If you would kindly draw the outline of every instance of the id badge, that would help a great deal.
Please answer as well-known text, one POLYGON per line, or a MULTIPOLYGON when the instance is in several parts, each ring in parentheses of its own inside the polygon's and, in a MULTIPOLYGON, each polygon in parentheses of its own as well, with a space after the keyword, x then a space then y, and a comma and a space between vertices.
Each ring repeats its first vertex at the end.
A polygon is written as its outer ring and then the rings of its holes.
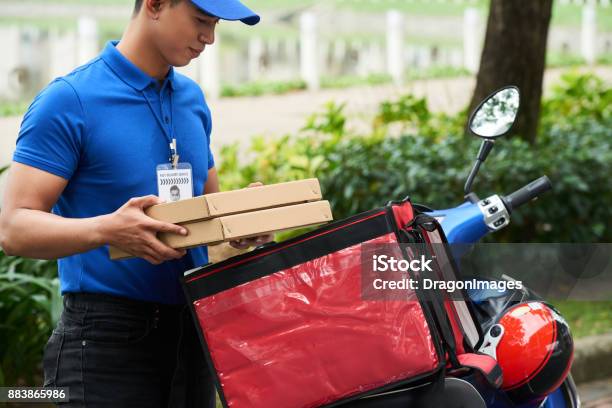
POLYGON ((158 194, 159 197, 167 202, 172 202, 193 197, 193 183, 192 168, 189 163, 178 163, 175 169, 171 164, 159 164, 156 169, 157 176, 158 194))

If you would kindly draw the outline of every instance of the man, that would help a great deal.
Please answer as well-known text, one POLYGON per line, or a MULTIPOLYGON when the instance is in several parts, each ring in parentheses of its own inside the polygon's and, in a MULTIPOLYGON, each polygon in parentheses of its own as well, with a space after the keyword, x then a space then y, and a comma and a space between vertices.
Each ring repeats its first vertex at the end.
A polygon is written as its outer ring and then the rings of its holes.
MULTIPOLYGON (((238 20, 253 26, 260 18, 237 0, 138 0, 131 20, 120 42, 109 43, 98 58, 53 82, 36 97, 24 118, 7 184, 0 219, 0 245, 7 254, 46 259, 57 259, 64 302, 62 317, 47 344, 43 361, 45 386, 68 387, 70 406, 214 407, 214 389, 178 280, 184 271, 208 262, 206 247, 187 251, 170 248, 155 237, 159 231, 186 235, 184 227, 149 219, 142 210, 161 201, 155 194, 158 167, 179 161, 191 165, 194 195, 219 191, 213 156, 210 151, 211 116, 203 95, 196 83, 174 72, 172 66, 185 66, 214 41, 214 31, 219 19, 238 20), (139 258, 120 261, 109 260, 108 245, 115 246, 139 258)), ((242 248, 253 244, 253 240, 233 244, 242 248)))
POLYGON ((171 201, 179 201, 180 199, 180 190, 178 186, 174 185, 170 188, 170 195, 171 201))

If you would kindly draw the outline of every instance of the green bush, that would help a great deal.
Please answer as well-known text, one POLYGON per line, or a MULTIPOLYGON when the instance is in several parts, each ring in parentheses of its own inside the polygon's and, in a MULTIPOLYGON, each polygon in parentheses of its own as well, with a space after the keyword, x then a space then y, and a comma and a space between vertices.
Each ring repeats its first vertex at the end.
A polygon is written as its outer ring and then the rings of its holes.
MULTIPOLYGON (((257 81, 238 84, 223 84, 221 91, 221 97, 234 97, 257 96, 273 94, 285 94, 291 92, 303 90, 307 88, 306 82, 302 80, 297 79, 286 81, 257 81)), ((334 89, 368 85, 370 86, 381 85, 392 83, 392 79, 389 74, 374 73, 366 76, 348 75, 338 77, 330 76, 321 77, 321 89, 334 89)), ((449 77, 465 76, 470 73, 464 68, 459 68, 443 66, 434 66, 429 68, 420 70, 411 70, 406 73, 406 80, 416 80, 449 77)))
POLYGON ((425 79, 442 78, 446 78, 466 76, 470 76, 472 74, 468 69, 461 67, 435 65, 422 69, 413 69, 409 70, 406 74, 406 80, 410 81, 415 80, 425 79))
MULTIPOLYGON (((346 120, 342 105, 328 104, 324 113, 309 118, 305 127, 297 134, 275 139, 261 137, 255 138, 248 153, 249 159, 243 164, 238 161, 238 145, 225 147, 221 153, 220 173, 224 188, 238 188, 255 179, 271 183, 316 176, 321 182, 325 197, 331 202, 335 218, 340 219, 384 204, 388 201, 410 195, 414 201, 436 208, 450 208, 461 202, 464 182, 478 150, 479 139, 464 136, 463 125, 467 112, 451 117, 430 112, 425 100, 406 96, 394 101, 383 103, 373 123, 371 133, 364 135, 353 134, 345 129, 346 120)), ((568 74, 564 76, 550 98, 543 102, 540 132, 535 145, 530 145, 518 137, 500 140, 475 182, 474 190, 482 196, 498 193, 507 194, 545 173, 551 178, 554 188, 537 202, 526 206, 514 213, 511 226, 495 236, 495 240, 514 242, 609 242, 612 238, 608 203, 612 202, 612 152, 609 145, 612 140, 612 93, 601 80, 591 75, 568 74)))
POLYGON ((602 79, 590 74, 581 74, 577 72, 568 72, 562 78, 562 82, 552 88, 551 97, 543 102, 541 116, 543 130, 562 127, 568 130, 572 125, 589 121, 605 125, 612 119, 612 91, 602 79))
POLYGON ((570 325, 572 335, 576 338, 603 334, 609 333, 612 328, 612 301, 593 301, 589 302, 577 300, 556 300, 551 302, 561 313, 570 325))
POLYGON ((559 52, 548 52, 546 59, 546 68, 555 68, 566 67, 581 66, 586 65, 586 61, 583 57, 578 55, 559 52))
POLYGON ((55 262, 33 260, 17 257, 8 257, 0 249, 0 339, 0 386, 31 385, 41 384, 41 364, 43 348, 60 316, 62 305, 55 262))
POLYGON ((282 94, 294 91, 306 89, 306 83, 301 80, 295 80, 293 81, 261 81, 246 83, 238 85, 223 85, 221 91, 221 96, 226 97, 259 96, 266 94, 282 94))
POLYGON ((5 117, 21 115, 28 109, 29 103, 22 101, 0 101, 0 117, 5 117))
POLYGON ((611 65, 612 63, 612 53, 608 53, 606 54, 605 54, 598 56, 597 61, 598 64, 605 65, 611 65))
POLYGON ((371 74, 365 77, 361 76, 349 75, 338 77, 323 77, 321 80, 321 87, 325 89, 342 88, 363 85, 379 85, 391 83, 392 79, 390 75, 386 74, 371 74))

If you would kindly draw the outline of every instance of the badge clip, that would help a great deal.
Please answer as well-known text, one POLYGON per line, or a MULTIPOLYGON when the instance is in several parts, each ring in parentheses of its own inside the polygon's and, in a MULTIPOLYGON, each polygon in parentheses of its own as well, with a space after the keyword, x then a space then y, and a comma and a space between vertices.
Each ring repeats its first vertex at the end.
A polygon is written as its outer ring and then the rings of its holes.
POLYGON ((176 169, 179 161, 179 156, 177 153, 177 146, 176 139, 173 138, 171 143, 169 144, 171 153, 170 160, 169 160, 172 164, 172 168, 176 169))

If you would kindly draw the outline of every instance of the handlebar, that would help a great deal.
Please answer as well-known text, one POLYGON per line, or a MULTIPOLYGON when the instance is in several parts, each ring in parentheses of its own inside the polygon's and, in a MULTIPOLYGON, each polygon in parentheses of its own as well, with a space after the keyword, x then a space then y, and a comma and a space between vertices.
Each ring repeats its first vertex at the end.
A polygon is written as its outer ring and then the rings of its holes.
POLYGON ((534 199, 547 191, 552 189, 552 184, 547 176, 542 176, 516 191, 502 198, 503 201, 508 211, 509 212, 534 199))

